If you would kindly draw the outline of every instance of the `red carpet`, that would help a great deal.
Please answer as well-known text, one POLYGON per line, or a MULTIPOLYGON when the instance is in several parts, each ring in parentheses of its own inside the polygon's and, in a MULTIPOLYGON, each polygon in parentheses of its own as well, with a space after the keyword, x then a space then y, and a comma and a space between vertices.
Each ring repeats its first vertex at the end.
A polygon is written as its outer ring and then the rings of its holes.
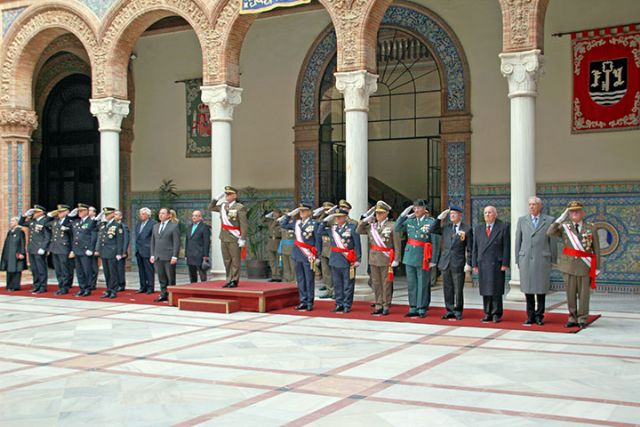
POLYGON ((9 295, 26 297, 49 298, 58 299, 111 302, 120 303, 142 304, 168 306, 168 302, 154 302, 153 300, 159 297, 159 292, 151 294, 136 294, 136 289, 128 289, 117 293, 117 298, 113 299, 104 299, 98 298, 105 292, 106 288, 99 288, 87 297, 77 297, 73 295, 80 290, 77 286, 70 289, 69 293, 62 295, 53 295, 58 289, 58 285, 48 285, 48 293, 36 294, 31 294, 31 284, 22 284, 20 291, 7 292, 5 287, 1 287, 0 295, 9 295))
MULTIPOLYGON (((484 323, 480 321, 484 314, 481 309, 464 309, 463 319, 459 321, 440 319, 445 313, 444 307, 431 307, 426 318, 405 318, 404 314, 408 312, 409 307, 405 305, 392 305, 389 316, 374 316, 370 314, 373 309, 368 302, 354 302, 351 313, 345 314, 339 314, 330 312, 335 306, 334 301, 316 301, 312 312, 294 310, 293 307, 272 311, 271 314, 282 314, 306 316, 381 321, 402 322, 451 326, 477 327, 516 330, 563 333, 574 333, 579 332, 579 328, 564 328, 568 316, 564 313, 546 313, 543 326, 536 325, 526 326, 521 325, 526 319, 525 311, 505 310, 501 323, 484 323)), ((591 315, 588 324, 593 323, 601 315, 591 315)))

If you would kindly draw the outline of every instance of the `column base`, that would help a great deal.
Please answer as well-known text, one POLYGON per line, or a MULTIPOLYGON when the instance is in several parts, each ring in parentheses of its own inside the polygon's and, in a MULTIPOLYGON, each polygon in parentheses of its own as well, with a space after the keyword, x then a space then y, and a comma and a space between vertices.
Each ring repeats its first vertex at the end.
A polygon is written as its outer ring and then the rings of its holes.
POLYGON ((354 293, 354 301, 374 301, 374 293, 372 289, 368 284, 369 280, 369 275, 357 275, 356 278, 354 293))
POLYGON ((521 290, 520 283, 519 281, 509 281, 509 286, 510 288, 508 293, 506 294, 505 299, 509 301, 522 302, 526 301, 525 297, 521 290))
POLYGON ((210 270, 210 280, 213 281, 222 280, 226 280, 226 271, 224 270, 210 270))

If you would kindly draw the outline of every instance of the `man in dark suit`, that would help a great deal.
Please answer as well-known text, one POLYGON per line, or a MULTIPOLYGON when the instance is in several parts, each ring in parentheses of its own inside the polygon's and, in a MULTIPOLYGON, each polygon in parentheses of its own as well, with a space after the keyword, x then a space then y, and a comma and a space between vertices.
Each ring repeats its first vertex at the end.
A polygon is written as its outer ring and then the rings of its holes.
POLYGON ((190 283, 198 282, 198 275, 203 283, 207 280, 207 269, 203 268, 203 261, 209 261, 211 234, 210 227, 202 221, 202 213, 198 209, 192 212, 192 226, 186 230, 185 245, 185 254, 189 272, 190 279, 190 283))
POLYGON ((126 286, 126 261, 128 257, 128 253, 130 240, 130 233, 129 229, 127 225, 123 220, 123 215, 121 211, 117 210, 114 215, 115 221, 119 223, 122 228, 123 232, 123 249, 122 258, 117 262, 118 280, 118 291, 124 291, 126 286))
POLYGON ((150 294, 154 292, 155 284, 155 272, 154 265, 150 262, 151 252, 150 247, 152 234, 156 221, 150 218, 151 214, 151 209, 144 207, 139 210, 139 221, 135 229, 135 253, 139 276, 139 290, 135 293, 143 293, 150 294))
POLYGON ((168 301, 167 286, 171 286, 175 285, 175 272, 180 245, 180 240, 178 224, 172 222, 169 218, 169 212, 167 208, 160 208, 158 215, 160 222, 154 225, 151 240, 150 249, 151 253, 150 262, 155 265, 161 289, 160 296, 154 302, 168 301))
POLYGON ((477 226, 474 231, 472 258, 473 271, 479 275, 479 281, 480 293, 483 297, 484 315, 481 322, 488 322, 492 320, 496 323, 500 322, 503 314, 503 303, 502 299, 505 289, 505 274, 510 264, 510 232, 508 224, 497 220, 497 209, 493 206, 486 206, 483 213, 485 223, 477 226))
POLYGON ((99 298, 108 298, 112 299, 116 298, 118 289, 117 262, 122 258, 123 248, 123 231, 121 225, 114 220, 115 208, 105 207, 102 213, 104 219, 99 215, 96 217, 100 224, 98 234, 94 255, 101 258, 104 274, 107 286, 107 291, 99 298))
POLYGON ((32 294, 47 292, 47 282, 48 274, 46 256, 49 246, 51 238, 51 232, 47 224, 53 219, 45 215, 45 208, 36 204, 34 207, 26 211, 19 221, 19 226, 29 226, 29 239, 27 249, 29 256, 29 261, 33 278, 32 294))
POLYGON ((72 234, 71 221, 67 216, 69 213, 69 206, 61 204, 59 204, 55 210, 46 214, 53 219, 49 224, 51 231, 51 240, 48 251, 52 254, 53 262, 59 289, 54 294, 59 295, 67 294, 72 285, 73 279, 73 274, 70 270, 69 259, 74 256, 71 251, 73 238, 72 234))
POLYGON ((433 232, 443 235, 440 240, 441 252, 437 268, 442 272, 443 280, 443 289, 446 312, 441 318, 461 320, 463 311, 465 271, 470 271, 471 255, 473 240, 473 233, 471 227, 462 221, 463 210, 459 207, 452 205, 438 216, 439 220, 434 227, 433 232))
POLYGON ((93 255, 96 243, 97 234, 94 232, 99 223, 89 217, 88 205, 79 203, 75 209, 67 216, 73 218, 72 223, 73 240, 72 245, 72 249, 75 256, 76 269, 79 286, 79 291, 74 295, 83 297, 91 295, 91 281, 93 273, 93 255))

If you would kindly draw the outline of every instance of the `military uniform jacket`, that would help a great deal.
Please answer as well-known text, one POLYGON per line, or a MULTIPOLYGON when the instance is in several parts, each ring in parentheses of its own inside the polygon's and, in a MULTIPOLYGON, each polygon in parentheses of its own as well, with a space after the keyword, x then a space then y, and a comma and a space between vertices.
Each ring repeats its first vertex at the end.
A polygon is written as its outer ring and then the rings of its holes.
MULTIPOLYGON (((436 220, 432 217, 426 215, 419 219, 417 217, 409 218, 406 216, 399 218, 395 225, 395 230, 398 232, 405 231, 408 238, 422 242, 427 242, 431 243, 431 235, 433 227, 435 226, 436 220)), ((424 246, 414 246, 407 244, 405 248, 403 259, 403 264, 415 267, 422 267, 423 263, 424 246)))
MULTIPOLYGON (((601 258, 599 241, 597 232, 594 224, 583 220, 580 233, 577 233, 574 225, 570 220, 563 223, 568 224, 573 234, 578 237, 585 251, 596 254, 596 268, 601 270, 601 258)), ((579 257, 570 256, 560 253, 559 258, 558 268, 561 272, 577 276, 584 276, 589 277, 590 270, 586 263, 579 257)), ((550 236, 562 237, 564 246, 568 248, 573 248, 573 247, 562 225, 554 222, 548 229, 547 234, 550 236)))
MULTIPOLYGON (((293 231, 295 241, 295 229, 296 223, 300 223, 302 238, 303 242, 316 248, 317 253, 319 256, 321 249, 321 233, 320 224, 316 220, 311 218, 303 223, 302 220, 293 220, 290 218, 288 223, 282 225, 283 228, 293 231)), ((307 256, 302 251, 299 247, 294 244, 291 257, 294 261, 298 262, 309 263, 307 256)))
POLYGON ((282 255, 288 256, 292 255, 293 249, 293 242, 295 239, 295 232, 291 229, 287 229, 280 227, 281 231, 281 251, 282 255))
POLYGON ((73 221, 72 222, 72 232, 73 236, 72 249, 76 256, 84 256, 87 250, 94 252, 96 244, 97 234, 94 232, 97 227, 97 221, 94 220, 87 217, 83 219, 79 218, 73 221))
POLYGON ((103 222, 99 225, 98 236, 96 244, 95 251, 99 252, 100 257, 104 259, 111 259, 116 258, 116 255, 123 255, 124 234, 121 225, 114 220, 108 222, 103 222))
MULTIPOLYGON (((322 236, 322 247, 321 256, 329 259, 332 253, 331 248, 331 238, 327 235, 323 233, 322 236)), ((357 227, 358 223, 359 222, 349 217, 346 223, 355 225, 357 227)), ((323 213, 323 214, 318 217, 318 221, 321 222, 327 215, 323 213)), ((331 225, 335 224, 335 220, 330 220, 327 225, 331 225)))
POLYGON ((51 231, 47 225, 53 220, 45 215, 37 219, 28 219, 25 217, 21 217, 19 221, 19 225, 29 227, 29 240, 27 250, 29 254, 36 254, 41 249, 48 251, 51 238, 51 231))
MULTIPOLYGON (((376 245, 376 242, 371 232, 372 227, 376 227, 379 235, 387 248, 393 248, 395 253, 395 260, 401 260, 401 234, 395 231, 395 223, 392 221, 387 219, 382 222, 369 223, 361 220, 356 230, 357 234, 367 234, 369 237, 369 245, 376 245)), ((375 266, 383 267, 389 265, 390 257, 380 251, 371 249, 369 253, 369 264, 375 266)))
POLYGON ((268 233, 269 239, 267 242, 267 250, 271 252, 276 252, 279 248, 282 235, 280 224, 274 219, 268 219, 268 233))
MULTIPOLYGON (((356 261, 359 262, 361 258, 361 241, 360 236, 356 231, 356 225, 350 223, 346 223, 341 227, 336 224, 324 226, 323 235, 329 236, 331 240, 331 247, 339 247, 335 240, 333 229, 340 236, 341 242, 345 249, 355 249, 356 261)), ((348 268, 352 265, 347 260, 345 253, 336 252, 332 251, 329 260, 329 266, 337 268, 348 268)))
MULTIPOLYGON (((240 228, 240 238, 246 241, 247 239, 248 225, 246 208, 241 203, 234 201, 227 207, 225 207, 229 221, 231 225, 240 228)), ((220 240, 224 242, 237 242, 238 240, 230 231, 223 228, 221 228, 219 236, 220 240)), ((220 212, 224 205, 214 205, 217 201, 215 200, 211 202, 214 206, 210 209, 214 212, 220 212)))

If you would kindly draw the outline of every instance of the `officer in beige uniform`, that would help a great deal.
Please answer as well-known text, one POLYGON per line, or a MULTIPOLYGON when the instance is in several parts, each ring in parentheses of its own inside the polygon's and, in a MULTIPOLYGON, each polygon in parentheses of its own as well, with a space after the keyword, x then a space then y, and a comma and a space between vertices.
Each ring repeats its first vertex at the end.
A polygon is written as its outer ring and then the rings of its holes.
POLYGON ((547 235, 563 238, 564 245, 558 266, 559 270, 563 273, 569 313, 567 328, 575 327, 586 328, 589 315, 589 304, 591 288, 595 289, 595 280, 600 271, 601 265, 600 248, 597 231, 594 224, 583 220, 586 215, 583 204, 577 201, 570 201, 564 213, 548 228, 547 235))
POLYGON ((375 308, 371 315, 388 315, 393 293, 393 268, 399 265, 401 258, 401 241, 400 234, 395 231, 395 223, 387 218, 391 207, 383 201, 378 201, 374 207, 368 211, 363 220, 359 222, 356 232, 363 235, 368 235, 370 247, 369 258, 370 275, 375 296, 375 308))
MULTIPOLYGON (((321 258, 320 256, 322 277, 324 286, 319 290, 327 292, 319 297, 325 299, 330 298, 334 298, 334 287, 332 277, 331 269, 329 265, 329 260, 331 253, 331 238, 327 235, 322 235, 322 243, 321 258)), ((330 202, 324 202, 321 207, 318 208, 313 211, 313 217, 322 222, 327 216, 332 214, 337 208, 330 202)))
POLYGON ((280 209, 275 209, 266 215, 265 218, 268 228, 268 234, 269 238, 266 246, 271 272, 271 277, 270 282, 282 282, 282 269, 280 265, 280 256, 279 251, 282 234, 280 225, 277 220, 281 215, 280 209))
POLYGON ((221 230, 219 236, 221 243, 222 254, 226 272, 226 284, 222 287, 229 288, 234 288, 238 286, 242 256, 245 251, 248 227, 246 208, 242 204, 237 201, 237 191, 234 187, 226 186, 223 192, 216 198, 212 200, 209 206, 210 211, 219 212, 221 217, 221 230))
MULTIPOLYGON (((293 249, 295 237, 294 230, 290 230, 280 227, 281 231, 281 238, 278 253, 280 257, 282 265, 282 278, 284 282, 293 283, 295 276, 295 265, 291 257, 293 249)), ((278 219, 278 222, 285 217, 291 211, 288 209, 284 209, 282 217, 278 219)))

